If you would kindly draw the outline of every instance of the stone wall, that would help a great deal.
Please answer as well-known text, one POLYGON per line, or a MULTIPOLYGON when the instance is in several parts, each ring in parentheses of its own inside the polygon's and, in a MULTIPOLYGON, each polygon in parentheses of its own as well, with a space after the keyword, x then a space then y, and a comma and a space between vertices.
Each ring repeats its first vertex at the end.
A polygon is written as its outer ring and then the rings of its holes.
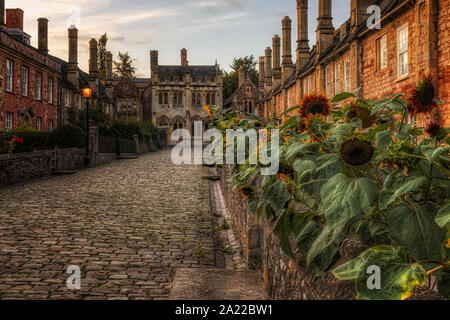
MULTIPOLYGON (((281 250, 278 238, 272 233, 273 221, 265 221, 263 216, 260 222, 256 220, 255 215, 248 210, 247 203, 237 191, 233 189, 231 184, 227 182, 231 175, 231 167, 224 167, 221 173, 222 178, 221 182, 231 219, 231 224, 241 245, 244 257, 249 267, 258 267, 264 280, 269 299, 296 300, 352 300, 356 295, 353 282, 341 281, 334 277, 330 271, 316 279, 314 266, 307 267, 305 257, 299 254, 294 261, 281 250)), ((346 239, 341 246, 338 259, 330 270, 355 258, 368 249, 365 245, 353 239, 346 239)), ((426 288, 417 288, 415 294, 410 298, 423 300, 443 299, 436 293, 426 288)), ((291 247, 295 250, 295 240, 291 239, 291 247)))

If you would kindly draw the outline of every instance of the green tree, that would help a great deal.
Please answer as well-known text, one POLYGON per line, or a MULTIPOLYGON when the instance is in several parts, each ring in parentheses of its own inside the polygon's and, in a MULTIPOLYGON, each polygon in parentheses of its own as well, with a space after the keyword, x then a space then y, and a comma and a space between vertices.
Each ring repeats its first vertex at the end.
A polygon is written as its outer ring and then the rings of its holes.
POLYGON ((99 73, 101 77, 106 77, 106 58, 107 46, 108 38, 107 33, 105 33, 99 38, 98 43, 98 59, 99 73))
POLYGON ((127 76, 131 78, 135 77, 136 69, 133 65, 132 66, 134 60, 129 56, 128 52, 123 53, 119 51, 118 57, 118 61, 113 61, 115 69, 114 72, 115 72, 114 76, 117 77, 123 77, 127 76))
POLYGON ((229 73, 224 70, 224 78, 223 82, 224 98, 225 100, 229 98, 238 88, 238 82, 239 84, 238 75, 238 71, 242 65, 247 73, 247 74, 255 85, 258 86, 259 80, 259 73, 256 68, 257 62, 256 58, 252 55, 248 56, 241 58, 234 58, 232 65, 229 67, 233 70, 229 73))

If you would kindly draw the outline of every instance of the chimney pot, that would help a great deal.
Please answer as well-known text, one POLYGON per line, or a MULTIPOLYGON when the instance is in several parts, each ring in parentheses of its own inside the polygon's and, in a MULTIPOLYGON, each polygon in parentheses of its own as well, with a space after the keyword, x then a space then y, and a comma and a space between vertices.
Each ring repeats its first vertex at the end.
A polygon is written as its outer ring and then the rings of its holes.
POLYGON ((187 53, 187 51, 184 47, 181 51, 181 66, 188 66, 187 53))
POLYGON ((259 88, 260 90, 264 90, 265 76, 265 58, 266 57, 263 56, 259 57, 259 88))
POLYGON ((0 0, 0 29, 1 29, 6 27, 6 13, 5 4, 5 0, 0 0))
POLYGON ((98 61, 97 63, 98 57, 98 48, 96 39, 92 38, 89 43, 90 52, 89 67, 89 73, 90 77, 97 77, 98 75, 98 61))
POLYGON ((319 0, 319 8, 318 25, 316 33, 317 38, 316 41, 318 48, 319 56, 326 51, 329 47, 333 45, 334 39, 334 27, 332 23, 332 0, 319 0))
POLYGON ((106 79, 112 79, 112 63, 113 57, 111 52, 109 51, 107 51, 106 54, 106 79))
POLYGON ((244 86, 244 84, 246 80, 246 72, 244 66, 241 66, 238 71, 239 87, 240 88, 243 84, 244 86))
POLYGON ((38 21, 38 50, 44 53, 48 53, 48 19, 44 18, 39 18, 38 21))
POLYGON ((297 71, 300 71, 307 61, 309 57, 309 53, 310 49, 309 47, 308 32, 308 0, 297 0, 297 6, 298 28, 297 55, 297 61, 296 65, 297 71))
POLYGON ((23 32, 23 27, 24 11, 21 9, 17 8, 15 9, 6 9, 6 27, 12 29, 19 29, 23 32))

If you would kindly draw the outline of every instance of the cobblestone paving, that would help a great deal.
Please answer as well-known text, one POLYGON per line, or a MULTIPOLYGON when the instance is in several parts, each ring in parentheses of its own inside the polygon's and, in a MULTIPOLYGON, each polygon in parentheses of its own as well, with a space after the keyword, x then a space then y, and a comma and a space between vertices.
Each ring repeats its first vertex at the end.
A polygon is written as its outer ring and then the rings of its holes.
POLYGON ((215 238, 209 206, 209 185, 201 176, 208 174, 208 170, 200 166, 174 166, 170 160, 170 149, 145 155, 138 159, 121 161, 79 172, 75 175, 52 177, 17 186, 0 189, 0 299, 164 299, 169 296, 171 284, 176 268, 208 267, 215 265, 215 238), (69 276, 66 272, 70 264, 81 267, 81 291, 72 291, 67 288, 66 281, 69 276))

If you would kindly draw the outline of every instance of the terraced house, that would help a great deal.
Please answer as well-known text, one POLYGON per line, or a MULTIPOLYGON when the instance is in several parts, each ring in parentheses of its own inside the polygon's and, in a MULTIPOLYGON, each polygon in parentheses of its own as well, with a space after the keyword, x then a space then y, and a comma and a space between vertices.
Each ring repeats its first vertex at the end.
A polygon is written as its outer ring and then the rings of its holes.
MULTIPOLYGON (((316 29, 316 44, 310 49, 308 35, 308 0, 297 0, 298 33, 295 65, 292 58, 291 43, 292 22, 288 16, 282 20, 282 42, 278 34, 272 38, 272 47, 267 47, 264 57, 260 57, 260 74, 265 75, 260 81, 260 89, 264 96, 264 115, 269 118, 280 115, 286 110, 298 104, 305 94, 312 92, 324 92, 329 97, 345 91, 355 91, 358 87, 364 99, 381 99, 382 96, 397 92, 407 93, 420 80, 421 72, 433 72, 433 86, 438 89, 436 93, 443 101, 450 101, 450 39, 449 30, 450 0, 352 0, 350 9, 351 15, 347 21, 337 28, 333 27, 332 0, 318 0, 319 7, 318 22, 316 29), (368 28, 367 20, 375 12, 367 9, 373 5, 377 5, 381 11, 380 28, 368 28)), ((445 103, 432 117, 446 126, 450 125, 449 103, 445 103)), ((427 119, 417 119, 420 126, 427 119)))

